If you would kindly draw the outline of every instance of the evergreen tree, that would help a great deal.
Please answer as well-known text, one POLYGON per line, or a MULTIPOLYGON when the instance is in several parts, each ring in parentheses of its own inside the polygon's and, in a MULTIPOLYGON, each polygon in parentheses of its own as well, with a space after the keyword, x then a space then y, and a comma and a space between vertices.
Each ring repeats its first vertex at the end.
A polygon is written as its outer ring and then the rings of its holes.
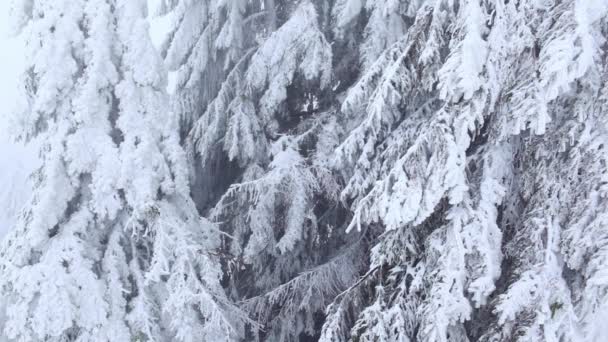
MULTIPOLYGON (((378 341, 445 341, 538 339, 590 340, 598 327, 585 321, 583 311, 601 312, 603 303, 569 299, 586 281, 576 275, 582 270, 563 262, 574 239, 565 210, 575 205, 561 196, 546 213, 537 209, 559 193, 556 186, 575 172, 571 165, 551 166, 553 159, 579 160, 583 157, 555 157, 555 153, 566 153, 560 139, 576 145, 576 132, 560 128, 572 120, 589 123, 588 112, 600 113, 605 59, 602 49, 606 27, 606 9, 600 2, 400 1, 339 0, 314 2, 296 1, 250 2, 241 8, 242 38, 255 32, 256 39, 234 39, 230 49, 241 49, 242 59, 230 58, 222 79, 206 79, 218 89, 212 101, 203 96, 198 114, 181 105, 188 117, 200 117, 185 142, 191 151, 196 193, 213 186, 216 196, 197 201, 202 213, 222 223, 222 229, 232 236, 224 242, 233 264, 225 267, 232 296, 268 329, 257 335, 266 341, 304 339, 378 341), (325 223, 319 216, 294 216, 320 195, 335 221, 334 243, 328 235, 319 235, 324 243, 341 252, 300 251, 302 230, 310 232, 304 217, 318 221, 312 231, 323 232, 325 223), (291 104, 308 102, 311 77, 297 74, 298 63, 308 60, 293 43, 318 34, 329 45, 320 49, 332 65, 313 64, 319 84, 312 92, 312 110, 304 112, 291 104), (317 305, 297 300, 302 281, 329 267, 340 259, 341 271, 315 279, 313 287, 322 299, 317 305), (334 187, 319 183, 318 165, 326 169, 334 187), (282 263, 288 257, 309 260, 301 265, 282 263), (555 287, 547 291, 533 290, 549 280, 555 287), (310 326, 310 317, 326 306, 326 317, 317 316, 310 326), (301 9, 307 5, 316 13, 300 17, 301 9), (547 168, 564 172, 547 178, 547 168), (296 33, 289 31, 296 23, 305 23, 296 33), (549 186, 531 196, 527 190, 549 186), (320 122, 324 129, 312 129, 320 122), (322 290, 334 286, 334 293, 322 290), (539 226, 538 220, 551 220, 539 226)), ((226 56, 227 45, 215 44, 206 50, 208 56, 226 56)), ((181 86, 179 92, 191 92, 198 87, 181 86)), ((218 13, 228 13, 223 4, 215 8, 218 13)), ((210 71, 200 67, 199 76, 210 71)))
POLYGON ((221 270, 215 250, 219 243, 217 230, 212 223, 200 218, 188 195, 187 162, 179 143, 178 122, 170 111, 162 62, 149 40, 145 1, 24 1, 15 7, 23 31, 27 33, 28 60, 25 84, 29 95, 29 107, 16 117, 20 136, 26 140, 37 136, 42 142, 42 166, 36 173, 35 194, 1 249, 2 293, 6 318, 3 331, 9 339, 23 341, 91 341, 232 340, 241 335, 241 314, 227 299, 220 284, 221 270))

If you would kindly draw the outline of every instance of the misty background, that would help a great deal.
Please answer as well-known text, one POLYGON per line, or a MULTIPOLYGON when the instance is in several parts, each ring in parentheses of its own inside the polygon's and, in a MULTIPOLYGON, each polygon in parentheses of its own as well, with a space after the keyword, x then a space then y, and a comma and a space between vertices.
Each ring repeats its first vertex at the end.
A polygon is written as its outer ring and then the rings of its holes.
POLYGON ((10 37, 9 17, 9 1, 1 1, 0 6, 0 58, 0 197, 0 239, 4 236, 10 227, 14 225, 16 215, 30 195, 30 186, 28 177, 31 171, 36 167, 37 155, 35 146, 26 147, 21 143, 14 141, 11 135, 11 128, 9 122, 9 116, 19 102, 20 94, 18 87, 18 79, 21 73, 23 60, 23 45, 19 37, 10 37))

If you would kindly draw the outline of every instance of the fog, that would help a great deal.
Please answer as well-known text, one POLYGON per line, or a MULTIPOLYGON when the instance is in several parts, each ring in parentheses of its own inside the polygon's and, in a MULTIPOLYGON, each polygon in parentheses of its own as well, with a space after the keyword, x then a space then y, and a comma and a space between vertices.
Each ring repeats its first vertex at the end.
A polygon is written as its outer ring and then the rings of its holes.
POLYGON ((19 100, 18 79, 22 71, 23 51, 23 45, 19 37, 9 37, 9 30, 8 12, 9 1, 2 1, 0 5, 0 60, 0 239, 6 234, 7 230, 14 225, 16 215, 30 195, 28 176, 36 165, 36 150, 34 146, 26 147, 21 143, 14 141, 15 128, 10 125, 10 118, 19 100))

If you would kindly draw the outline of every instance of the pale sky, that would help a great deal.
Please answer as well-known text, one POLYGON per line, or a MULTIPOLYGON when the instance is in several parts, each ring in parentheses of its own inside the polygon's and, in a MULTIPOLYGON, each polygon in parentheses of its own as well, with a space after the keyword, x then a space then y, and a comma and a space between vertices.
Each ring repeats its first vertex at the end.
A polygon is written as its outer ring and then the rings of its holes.
POLYGON ((14 216, 19 207, 21 207, 30 195, 30 191, 27 181, 27 176, 36 167, 36 149, 32 147, 26 148, 21 144, 11 142, 9 135, 10 130, 7 126, 9 116, 16 103, 19 94, 17 81, 22 69, 23 49, 18 38, 8 38, 8 9, 9 1, 0 0, 0 239, 14 223, 14 216))
POLYGON ((23 59, 22 47, 18 38, 14 37, 8 37, 8 9, 9 1, 0 1, 0 105, 0 134, 0 142, 5 143, 7 139, 5 130, 6 128, 6 116, 15 104, 15 100, 18 94, 17 89, 16 82, 21 70, 21 63, 23 59))

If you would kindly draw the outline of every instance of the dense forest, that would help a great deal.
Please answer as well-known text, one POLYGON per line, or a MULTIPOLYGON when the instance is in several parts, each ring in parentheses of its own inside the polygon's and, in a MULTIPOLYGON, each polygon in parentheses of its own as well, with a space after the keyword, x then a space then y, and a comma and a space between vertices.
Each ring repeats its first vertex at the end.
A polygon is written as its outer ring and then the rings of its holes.
POLYGON ((490 342, 509 341, 600 342, 608 337, 608 6, 607 0, 14 0, 10 17, 16 33, 25 38, 25 68, 20 86, 27 99, 7 120, 14 139, 37 142, 42 165, 31 175, 34 191, 0 248, 0 341, 95 342, 211 342, 234 341, 300 342, 490 342), (153 43, 150 32, 151 19, 165 22, 167 33, 159 47, 153 43))

